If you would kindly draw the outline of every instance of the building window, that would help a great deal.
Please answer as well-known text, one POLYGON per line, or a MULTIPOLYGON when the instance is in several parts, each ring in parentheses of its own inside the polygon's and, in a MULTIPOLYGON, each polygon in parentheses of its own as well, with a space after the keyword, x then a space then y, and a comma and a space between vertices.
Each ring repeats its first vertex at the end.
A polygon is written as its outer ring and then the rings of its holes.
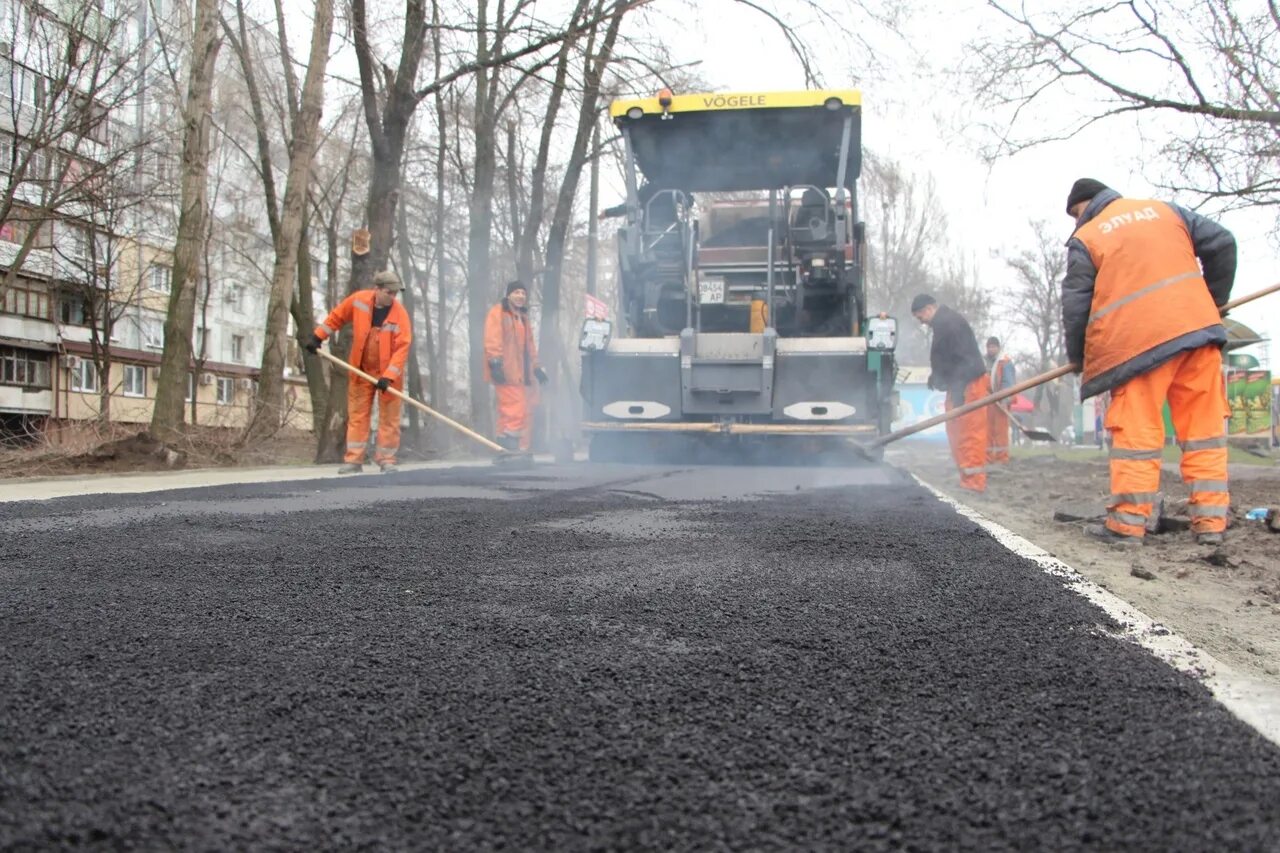
POLYGON ((146 393, 146 368, 139 365, 124 365, 124 372, 123 395, 131 397, 144 397, 146 393))
POLYGON ((217 377, 217 393, 216 402, 221 405, 231 404, 234 400, 235 393, 234 384, 234 380, 230 378, 217 377))
POLYGON ((224 296, 225 300, 232 308, 236 313, 243 313, 244 309, 244 288, 239 285, 227 285, 224 296))
POLYGON ((61 246, 67 258, 79 260, 87 259, 90 251, 88 231, 81 226, 69 223, 63 226, 67 232, 61 246))
POLYGON ((244 363, 245 353, 245 340, 244 336, 234 334, 231 338, 231 360, 235 363, 244 363))
POLYGON ((172 278, 172 273, 170 268, 162 265, 153 265, 149 268, 148 285, 151 290, 167 294, 171 292, 172 278))
POLYGON ((60 321, 66 325, 84 326, 88 324, 88 313, 86 304, 81 294, 64 292, 61 297, 59 307, 60 321))
POLYGON ((162 349, 164 344, 164 336, 163 325, 160 320, 151 319, 147 319, 142 322, 143 343, 145 347, 155 349, 162 349))
POLYGON ((185 397, 184 398, 185 402, 190 402, 194 399, 195 393, 195 373, 188 373, 187 376, 185 397))
POLYGON ((51 388, 49 356, 45 353, 10 347, 0 347, 0 384, 39 388, 51 388))
POLYGON ((41 319, 50 320, 49 307, 49 298, 46 292, 14 287, 4 292, 3 301, 0 305, 0 312, 41 319))
POLYGON ((96 366, 92 360, 87 358, 78 358, 69 370, 70 378, 70 389, 75 392, 96 393, 98 389, 98 374, 96 366))

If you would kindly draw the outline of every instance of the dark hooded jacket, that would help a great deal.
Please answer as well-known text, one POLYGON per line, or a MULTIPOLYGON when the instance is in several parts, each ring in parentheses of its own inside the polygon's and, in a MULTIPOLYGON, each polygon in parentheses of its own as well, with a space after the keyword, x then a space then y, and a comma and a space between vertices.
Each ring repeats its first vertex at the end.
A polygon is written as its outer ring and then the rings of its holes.
POLYGON ((932 339, 930 358, 931 366, 930 387, 948 392, 953 402, 958 403, 963 400, 965 387, 975 379, 986 374, 987 369, 973 330, 964 317, 948 306, 939 303, 931 323, 932 339))
MULTIPOLYGON (((1068 361, 1078 365, 1084 365, 1086 332, 1090 318, 1098 269, 1087 247, 1074 233, 1067 243, 1068 257, 1066 274, 1062 286, 1062 317, 1068 361)), ((1174 204, 1169 204, 1185 223, 1196 256, 1200 261, 1205 281, 1215 304, 1220 307, 1229 300, 1237 264, 1237 243, 1231 232, 1205 217, 1174 204)), ((1218 323, 1173 338, 1136 355, 1085 383, 1080 390, 1082 399, 1110 390, 1168 361, 1179 353, 1209 345, 1224 346, 1227 340, 1226 327, 1218 323)), ((1096 195, 1088 205, 1076 229, 1100 215, 1107 206, 1121 197, 1119 193, 1107 188, 1096 195)))

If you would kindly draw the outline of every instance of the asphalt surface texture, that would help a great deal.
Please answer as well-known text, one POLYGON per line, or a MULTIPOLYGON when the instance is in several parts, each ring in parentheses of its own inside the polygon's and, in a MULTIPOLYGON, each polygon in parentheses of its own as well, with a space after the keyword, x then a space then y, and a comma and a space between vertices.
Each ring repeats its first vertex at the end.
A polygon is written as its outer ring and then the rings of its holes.
POLYGON ((1280 750, 1220 707, 1202 686, 1116 636, 1105 615, 893 469, 669 468, 577 464, 518 472, 479 468, 0 504, 0 849, 572 849, 1280 850, 1280 750))

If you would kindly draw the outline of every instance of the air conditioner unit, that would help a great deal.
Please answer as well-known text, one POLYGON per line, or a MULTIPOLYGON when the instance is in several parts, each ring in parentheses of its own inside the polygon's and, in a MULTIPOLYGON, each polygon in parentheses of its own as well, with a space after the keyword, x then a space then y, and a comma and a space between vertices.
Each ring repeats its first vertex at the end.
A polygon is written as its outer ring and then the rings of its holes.
POLYGON ((81 363, 81 357, 74 355, 66 354, 61 357, 61 363, 64 368, 71 370, 75 370, 79 368, 81 363))
POLYGON ((161 367, 157 366, 151 368, 151 375, 153 379, 159 379, 161 374, 161 367))
POLYGON ((206 386, 214 384, 216 378, 213 373, 205 372, 200 374, 199 379, 199 385, 206 386))
POLYGON ((242 378, 237 383, 240 390, 247 391, 252 391, 254 388, 254 380, 247 378, 242 378))

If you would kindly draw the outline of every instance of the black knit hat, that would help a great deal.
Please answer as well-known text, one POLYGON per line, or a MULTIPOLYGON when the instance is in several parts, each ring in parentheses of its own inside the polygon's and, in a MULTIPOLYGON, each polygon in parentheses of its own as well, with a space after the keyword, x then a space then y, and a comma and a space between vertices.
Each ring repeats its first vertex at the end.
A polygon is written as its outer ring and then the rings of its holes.
POLYGON ((922 293, 915 296, 911 304, 911 312, 914 314, 929 305, 936 304, 936 299, 931 295, 922 293))
POLYGON ((526 285, 522 282, 518 280, 513 280, 506 285, 505 296, 509 296, 516 290, 524 290, 528 292, 526 285))
POLYGON ((1110 188, 1098 180, 1090 178, 1081 178, 1074 183, 1068 196, 1066 208, 1068 214, 1072 213, 1070 209, 1080 202, 1091 200, 1099 193, 1110 188))

